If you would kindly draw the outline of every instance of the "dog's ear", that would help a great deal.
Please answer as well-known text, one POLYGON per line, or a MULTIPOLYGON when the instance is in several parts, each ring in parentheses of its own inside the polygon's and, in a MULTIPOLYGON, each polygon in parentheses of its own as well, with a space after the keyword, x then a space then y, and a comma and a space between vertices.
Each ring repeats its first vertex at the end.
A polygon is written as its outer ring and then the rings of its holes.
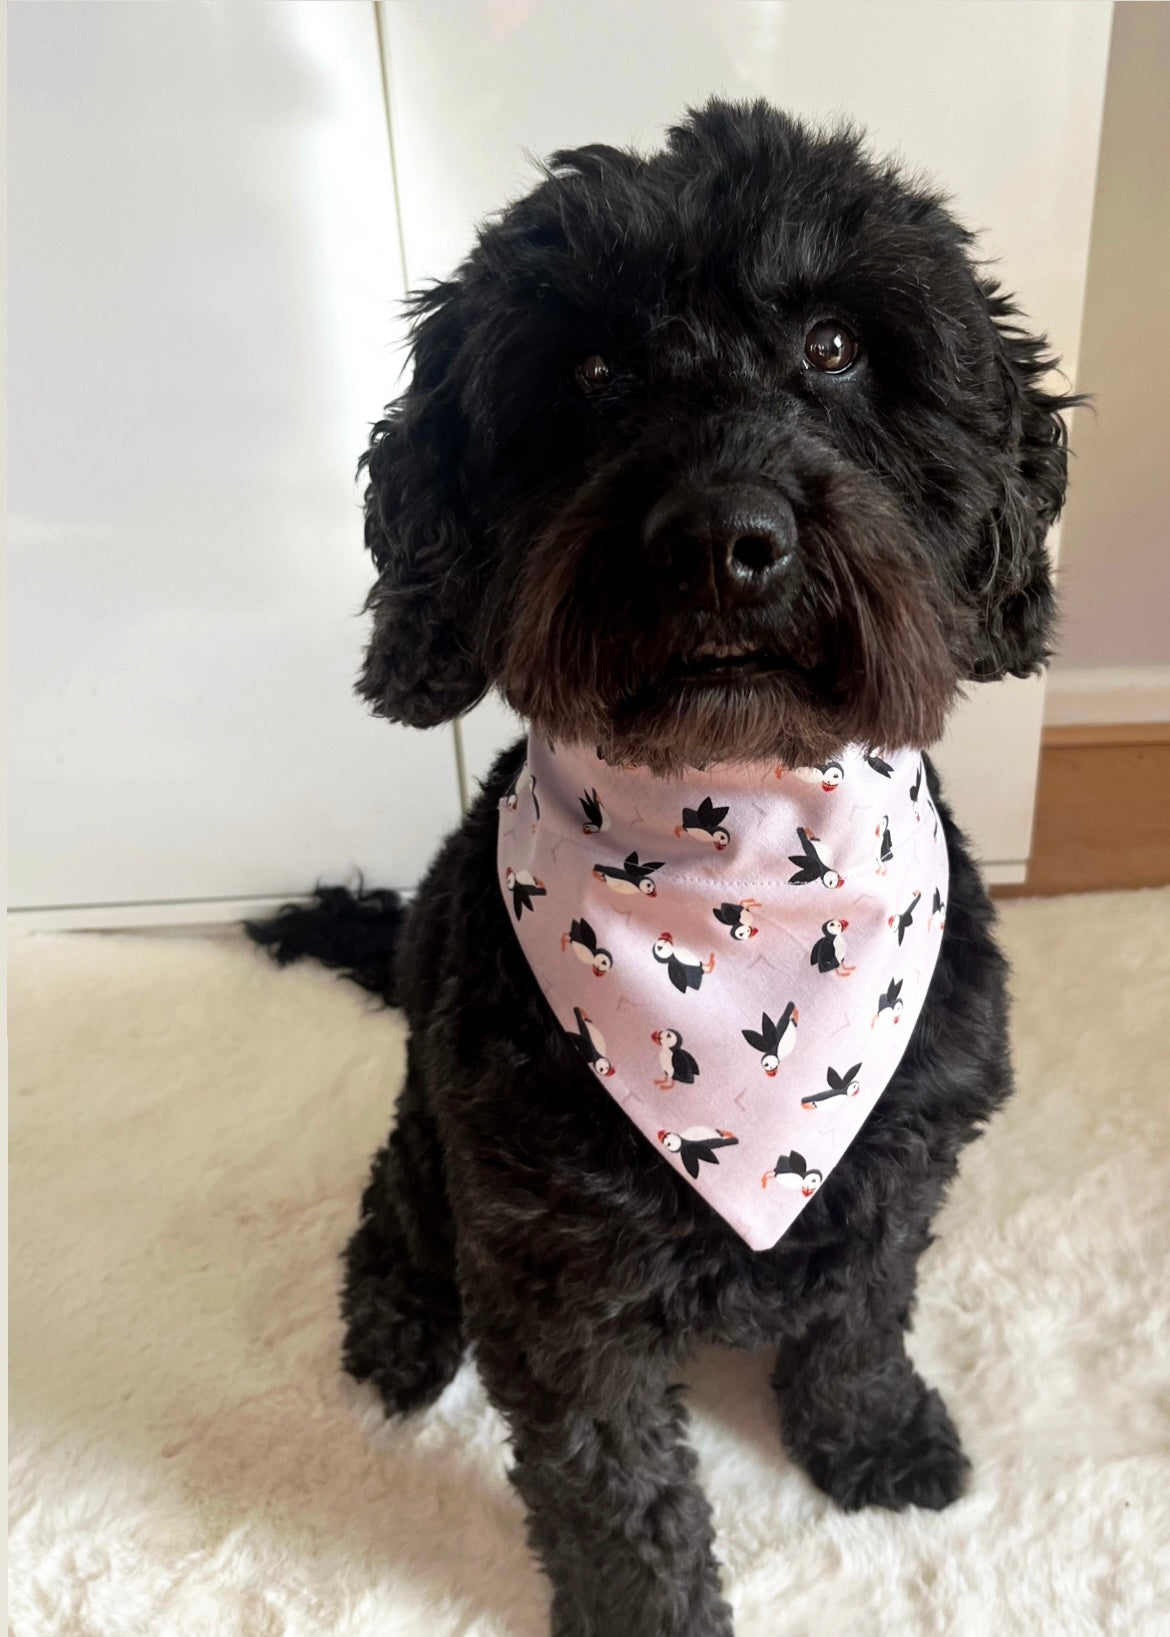
POLYGON ((1067 432, 1063 415, 1084 400, 1074 395, 1045 392, 1040 383, 1054 366, 1044 339, 1032 336, 1016 322, 1017 311, 994 284, 982 285, 994 331, 998 371, 1005 401, 1006 443, 997 482, 1000 493, 986 525, 973 588, 976 603, 977 626, 971 676, 985 682, 1008 675, 1025 676, 1041 669, 1048 659, 1055 620, 1055 603, 1046 537, 1064 505, 1067 479, 1067 432))
POLYGON ((477 703, 487 688, 487 677, 475 653, 473 630, 483 558, 468 520, 463 475, 467 428, 460 401, 457 362, 465 337, 464 296, 459 283, 443 283, 414 298, 413 375, 408 389, 373 429, 370 447, 358 465, 370 476, 365 495, 365 540, 379 575, 365 605, 373 615, 373 629, 356 689, 380 715, 419 728, 444 723, 477 703))

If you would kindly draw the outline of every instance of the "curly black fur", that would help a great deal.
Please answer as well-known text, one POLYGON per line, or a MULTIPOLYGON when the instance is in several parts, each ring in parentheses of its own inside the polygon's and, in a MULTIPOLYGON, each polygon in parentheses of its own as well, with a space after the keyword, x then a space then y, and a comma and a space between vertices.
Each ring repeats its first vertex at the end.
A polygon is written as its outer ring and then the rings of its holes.
POLYGON ((393 961, 404 912, 397 893, 384 889, 349 891, 340 887, 316 887, 313 906, 286 905, 268 921, 248 921, 243 924, 250 939, 267 948, 270 955, 281 967, 308 956, 331 968, 341 969, 342 975, 382 998, 389 1006, 398 1004, 393 961))
MULTIPOLYGON (((1046 658, 1053 603, 1044 537, 1065 493, 1064 400, 1040 388, 1050 360, 972 261, 971 240, 935 195, 867 156, 853 133, 817 134, 771 109, 713 102, 670 133, 667 150, 650 158, 597 146, 555 156, 537 189, 488 226, 458 276, 418 299, 414 381, 376 428, 368 456, 367 539, 380 575, 370 597, 374 631, 359 689, 380 713, 423 726, 448 719, 497 684, 548 733, 601 743, 608 756, 662 768, 726 757, 820 760, 850 738, 887 746, 932 740, 962 681, 1035 670, 1046 658), (795 527, 792 563, 764 596, 684 598, 648 547, 647 518, 664 495, 709 494, 750 480, 795 527), (710 640, 753 644, 770 660, 738 685, 680 681, 677 665, 710 640), (802 367, 804 333, 821 317, 844 320, 861 341, 856 367, 835 378, 802 367), (583 394, 574 366, 599 353, 610 369, 601 391, 583 394)), ((852 1145, 777 1247, 754 1253, 649 1145, 555 1029, 511 929, 495 878, 497 804, 522 764, 521 746, 501 757, 462 827, 444 845, 407 916, 393 970, 352 959, 367 986, 398 995, 410 1022, 409 1067, 394 1133, 376 1160, 345 1271, 346 1368, 375 1382, 392 1414, 433 1401, 471 1341, 490 1397, 508 1420, 531 1539, 553 1584, 553 1630, 562 1637, 714 1637, 731 1631, 675 1378, 682 1358, 701 1341, 775 1348, 779 1429, 791 1454, 841 1506, 947 1506, 962 1490, 968 1466, 946 1409, 905 1355, 918 1260, 961 1150, 1010 1092, 1005 965, 992 937, 993 909, 927 765, 953 863, 945 933, 928 999, 897 1074, 852 1145)), ((294 923, 301 952, 311 952, 314 925, 335 962, 338 899, 294 923)))

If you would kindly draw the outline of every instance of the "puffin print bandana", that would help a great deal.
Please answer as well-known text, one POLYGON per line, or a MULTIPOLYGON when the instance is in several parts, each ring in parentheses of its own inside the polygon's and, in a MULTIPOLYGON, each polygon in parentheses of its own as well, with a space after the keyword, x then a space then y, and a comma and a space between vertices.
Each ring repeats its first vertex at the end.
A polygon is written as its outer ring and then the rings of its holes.
POLYGON ((896 1070, 924 1002, 940 946, 948 887, 946 842, 917 751, 881 753, 852 746, 821 767, 788 769, 764 763, 721 765, 666 781, 640 769, 610 767, 589 750, 529 739, 527 762, 501 805, 497 863, 509 920, 556 1020, 582 1058, 646 1138, 756 1251, 779 1241, 855 1137, 896 1070))

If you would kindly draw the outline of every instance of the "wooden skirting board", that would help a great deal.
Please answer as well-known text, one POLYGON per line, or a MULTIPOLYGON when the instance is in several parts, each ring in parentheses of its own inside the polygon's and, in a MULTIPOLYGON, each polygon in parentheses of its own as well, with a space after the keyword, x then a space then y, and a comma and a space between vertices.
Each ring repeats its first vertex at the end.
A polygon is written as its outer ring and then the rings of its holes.
POLYGON ((1052 726, 1043 735, 1031 856, 1025 885, 992 888, 994 897, 1021 897, 1170 885, 1170 723, 1134 723, 1113 725, 1052 726))

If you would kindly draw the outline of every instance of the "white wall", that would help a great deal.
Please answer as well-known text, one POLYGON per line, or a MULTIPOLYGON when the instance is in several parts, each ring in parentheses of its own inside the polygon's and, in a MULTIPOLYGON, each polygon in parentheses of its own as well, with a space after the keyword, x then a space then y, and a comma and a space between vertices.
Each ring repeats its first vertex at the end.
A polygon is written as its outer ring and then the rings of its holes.
POLYGON ((1053 675, 1053 720, 1170 719, 1170 492, 1165 477, 1170 442, 1170 301, 1170 99, 1170 4, 1122 3, 1115 8, 1094 212, 1079 377, 1095 404, 1072 418, 1073 484, 1062 533, 1061 582, 1064 622, 1060 654, 1053 675))
POLYGON ((374 8, 312 3, 19 5, 9 9, 9 584, 11 641, 10 894, 15 907, 56 906, 70 923, 238 913, 238 900, 292 896, 361 864, 381 885, 411 885, 460 809, 452 733, 418 734, 370 718, 352 692, 366 625, 358 615, 371 579, 353 467, 396 377, 402 272, 374 8))
MULTIPOLYGON (((1024 302, 1075 368, 1110 12, 1103 0, 867 4, 846 0, 489 0, 399 1, 381 9, 394 143, 388 141, 373 6, 294 0, 154 5, 19 5, 9 9, 11 897, 28 911, 51 905, 70 924, 228 915, 362 866, 380 884, 410 885, 459 809, 452 734, 416 734, 369 718, 350 692, 365 629, 357 614, 370 580, 352 464, 397 379, 403 264, 411 282, 447 272, 468 244, 473 221, 532 183, 525 155, 589 139, 653 144, 683 105, 714 93, 764 95, 814 117, 847 111, 868 126, 876 144, 943 178, 1024 302)), ((961 815, 1000 874, 1021 872, 1028 841, 1042 690, 1024 683, 985 690, 962 716, 944 754, 961 815)), ((486 709, 464 727, 473 771, 510 727, 486 709)))

